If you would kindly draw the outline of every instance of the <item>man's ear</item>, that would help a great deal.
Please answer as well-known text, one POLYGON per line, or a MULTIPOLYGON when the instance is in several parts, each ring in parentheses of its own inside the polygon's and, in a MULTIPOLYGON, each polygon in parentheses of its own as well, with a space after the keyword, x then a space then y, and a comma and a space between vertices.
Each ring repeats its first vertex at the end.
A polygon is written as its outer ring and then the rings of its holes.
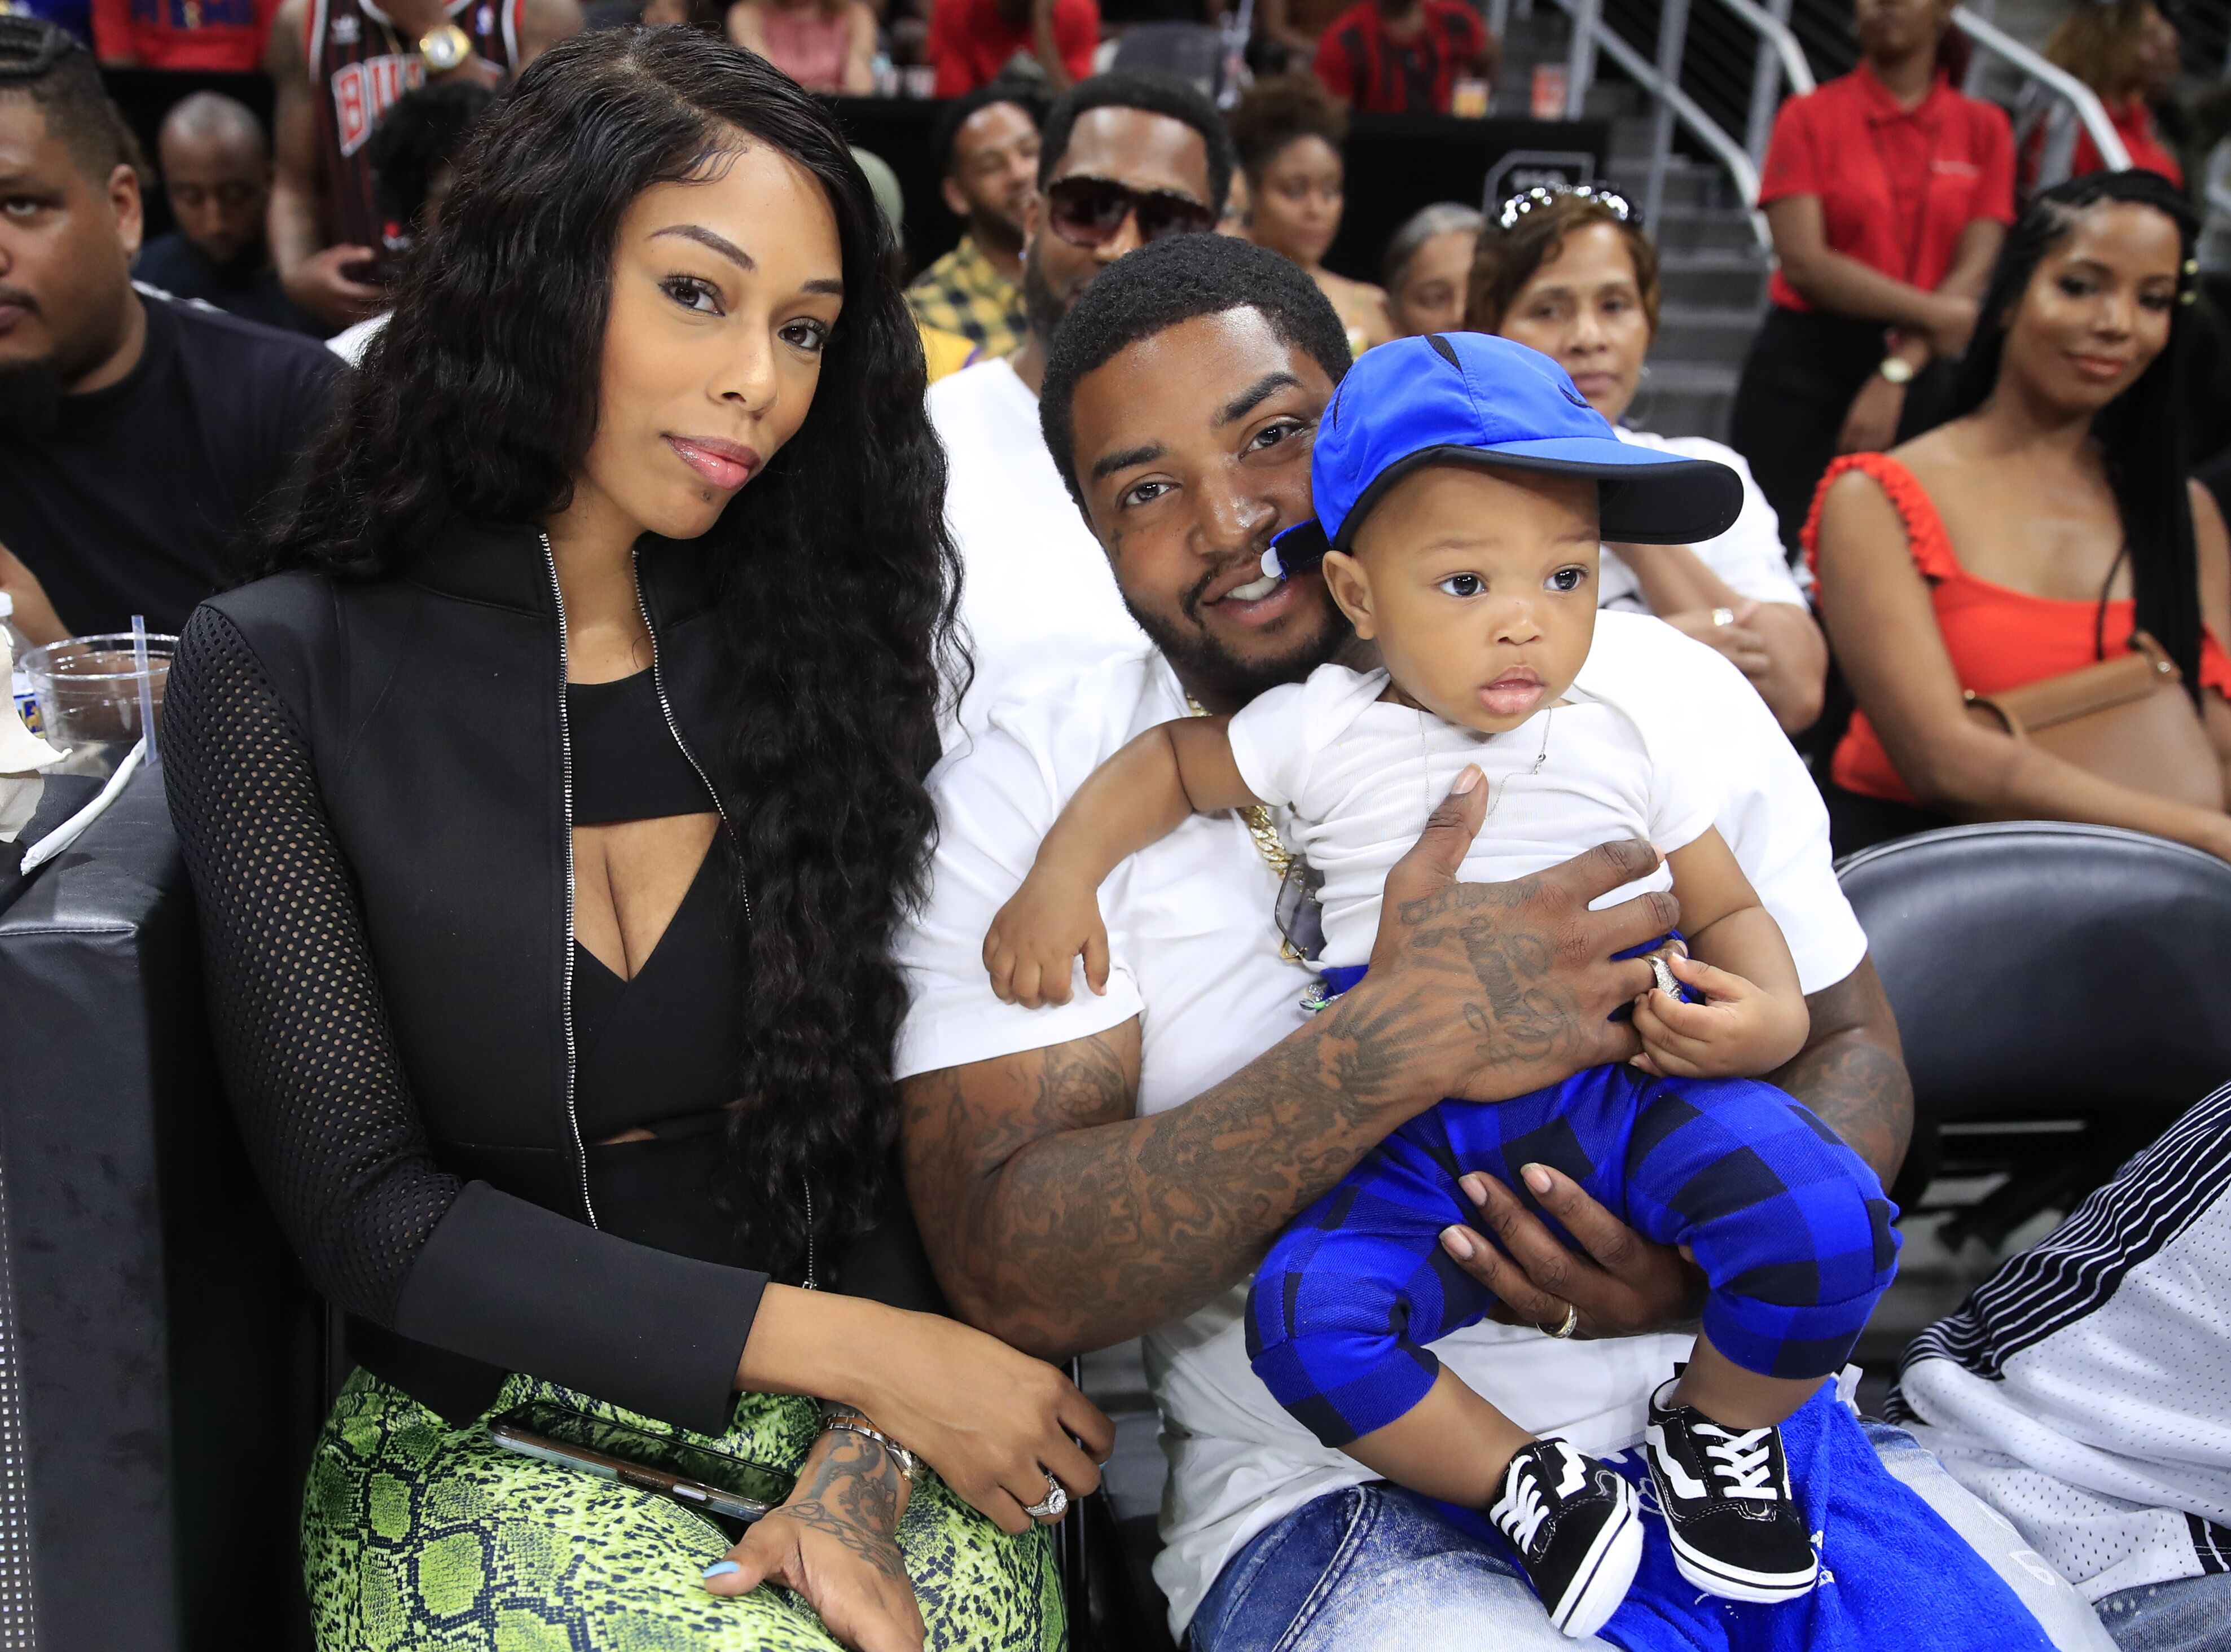
POLYGON ((967 220, 969 216, 969 203, 957 179, 947 175, 941 182, 941 197, 950 211, 956 216, 967 220))
POLYGON ((1328 590, 1361 639, 1371 640, 1375 635, 1368 578, 1352 554, 1329 550, 1322 558, 1322 571, 1328 590))
POLYGON ((113 168, 107 182, 106 193, 115 218, 119 241, 128 263, 140 248, 145 224, 139 176, 131 165, 120 163, 113 168))

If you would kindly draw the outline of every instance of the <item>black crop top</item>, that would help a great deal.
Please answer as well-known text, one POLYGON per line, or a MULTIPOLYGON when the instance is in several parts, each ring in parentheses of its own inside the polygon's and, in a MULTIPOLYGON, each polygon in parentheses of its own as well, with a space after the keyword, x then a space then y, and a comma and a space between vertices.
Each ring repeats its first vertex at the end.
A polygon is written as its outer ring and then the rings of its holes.
POLYGON ((708 787, 674 736, 658 700, 653 672, 644 669, 624 678, 600 683, 569 683, 566 689, 568 734, 572 754, 572 819, 575 825, 601 824, 708 812, 714 807, 708 787))

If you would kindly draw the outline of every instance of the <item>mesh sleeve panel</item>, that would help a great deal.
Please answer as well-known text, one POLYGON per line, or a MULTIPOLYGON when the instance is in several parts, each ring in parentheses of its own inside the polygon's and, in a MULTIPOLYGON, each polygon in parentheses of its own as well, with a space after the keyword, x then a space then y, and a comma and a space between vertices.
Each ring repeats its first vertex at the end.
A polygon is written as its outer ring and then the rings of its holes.
POLYGON ((462 1184, 433 1161, 391 1039, 349 870, 326 814, 309 747, 241 632, 226 616, 204 606, 187 623, 166 687, 161 745, 168 800, 198 901, 212 1032, 223 1080, 264 1189, 317 1287, 341 1307, 391 1327, 405 1281, 462 1184))

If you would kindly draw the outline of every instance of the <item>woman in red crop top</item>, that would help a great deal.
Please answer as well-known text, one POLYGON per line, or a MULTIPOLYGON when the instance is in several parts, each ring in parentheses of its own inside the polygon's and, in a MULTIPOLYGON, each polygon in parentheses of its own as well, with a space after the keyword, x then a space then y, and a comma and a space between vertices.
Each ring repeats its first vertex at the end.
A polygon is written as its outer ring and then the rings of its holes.
POLYGON ((1833 757, 1830 805, 1840 852, 1928 823, 1921 810, 1958 819, 2057 819, 2122 826, 2178 840, 2231 860, 2231 816, 2130 791, 1991 730, 1963 711, 1963 691, 1995 692, 2074 669, 2122 650, 2134 628, 2152 634, 2182 668, 2220 758, 2231 765, 2231 666, 2218 642, 2231 632, 2231 546, 2213 497, 2189 480, 2179 414, 2195 220, 2181 196, 2156 174, 2097 173, 2047 190, 2020 220, 1995 271, 1948 423, 1892 452, 1841 459, 1825 477, 1804 535, 1819 577, 1820 616, 1859 707, 1833 757))

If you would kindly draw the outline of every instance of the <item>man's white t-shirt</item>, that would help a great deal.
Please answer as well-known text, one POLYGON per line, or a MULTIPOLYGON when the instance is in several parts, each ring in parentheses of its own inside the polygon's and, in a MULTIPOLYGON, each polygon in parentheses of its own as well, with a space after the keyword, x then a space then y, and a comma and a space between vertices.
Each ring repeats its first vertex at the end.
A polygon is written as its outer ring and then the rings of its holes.
POLYGON ((951 374, 928 389, 928 416, 947 454, 947 520, 964 566, 960 611, 975 673, 959 713, 961 726, 973 726, 981 710, 1050 664, 1077 665, 1146 647, 1146 638, 1125 609, 1103 552, 1069 494, 1042 439, 1037 399, 1005 358, 994 358, 951 374))
MULTIPOLYGON (((1743 456, 1723 444, 1699 436, 1668 437, 1615 426, 1618 438, 1627 444, 1723 464, 1735 471, 1742 482, 1743 505, 1736 521, 1721 535, 1691 546, 1702 562, 1741 597, 1762 603, 1807 606, 1804 583, 1790 565, 1775 513, 1760 491, 1743 456)), ((1637 577, 1608 545, 1600 558, 1598 606, 1639 613, 1651 612, 1637 577)))
MULTIPOLYGON (((941 820, 929 901, 897 946, 914 997, 897 1047, 896 1073, 909 1075, 1085 1038, 1140 1018, 1141 1115, 1176 1108, 1225 1080, 1301 1025, 1310 969, 1282 960, 1271 913, 1280 884, 1236 816, 1197 816, 1117 868, 1101 890, 1113 968, 1105 997, 1080 987, 1070 1004, 1031 1010, 1002 1003, 991 993, 980 952, 992 917, 1018 887, 1061 807, 1096 768, 1138 732, 1186 713, 1180 685, 1158 652, 1139 649, 990 706, 973 737, 950 752, 931 778, 941 820)), ((1678 692, 1701 759, 1722 782, 1717 825, 1788 940, 1805 991, 1832 986, 1859 965, 1866 942, 1831 869, 1826 813, 1812 782, 1756 691, 1724 658, 1652 618, 1602 614, 1579 687, 1618 700, 1678 692)), ((1145 1343, 1171 1473, 1161 1523, 1167 1546, 1154 1565, 1180 1633, 1229 1556, 1256 1533, 1313 1498, 1374 1477, 1289 1418, 1251 1371, 1244 1345, 1244 1280, 1183 1320, 1160 1328, 1145 1343)), ((1563 1435, 1585 1452, 1625 1449, 1641 1436, 1647 1396, 1691 1342, 1672 1335, 1586 1343, 1557 1342, 1532 1329, 1481 1324, 1436 1343, 1436 1353, 1469 1384, 1529 1429, 1563 1435)))
MULTIPOLYGON (((1467 764, 1480 768, 1487 787, 1487 816, 1457 875, 1464 882, 1497 882, 1533 875, 1606 842, 1640 837, 1670 855, 1710 829, 1718 808, 1719 783, 1681 731, 1685 711, 1678 694, 1615 700, 1575 685, 1557 703, 1504 733, 1484 733, 1381 698, 1389 674, 1325 664, 1306 681, 1265 692, 1232 719, 1228 736, 1238 773, 1257 798, 1291 811, 1285 836, 1322 876, 1325 965, 1367 963, 1377 930, 1386 878, 1467 764)), ((1665 865, 1600 900, 1601 907, 1672 885, 1665 865)))

